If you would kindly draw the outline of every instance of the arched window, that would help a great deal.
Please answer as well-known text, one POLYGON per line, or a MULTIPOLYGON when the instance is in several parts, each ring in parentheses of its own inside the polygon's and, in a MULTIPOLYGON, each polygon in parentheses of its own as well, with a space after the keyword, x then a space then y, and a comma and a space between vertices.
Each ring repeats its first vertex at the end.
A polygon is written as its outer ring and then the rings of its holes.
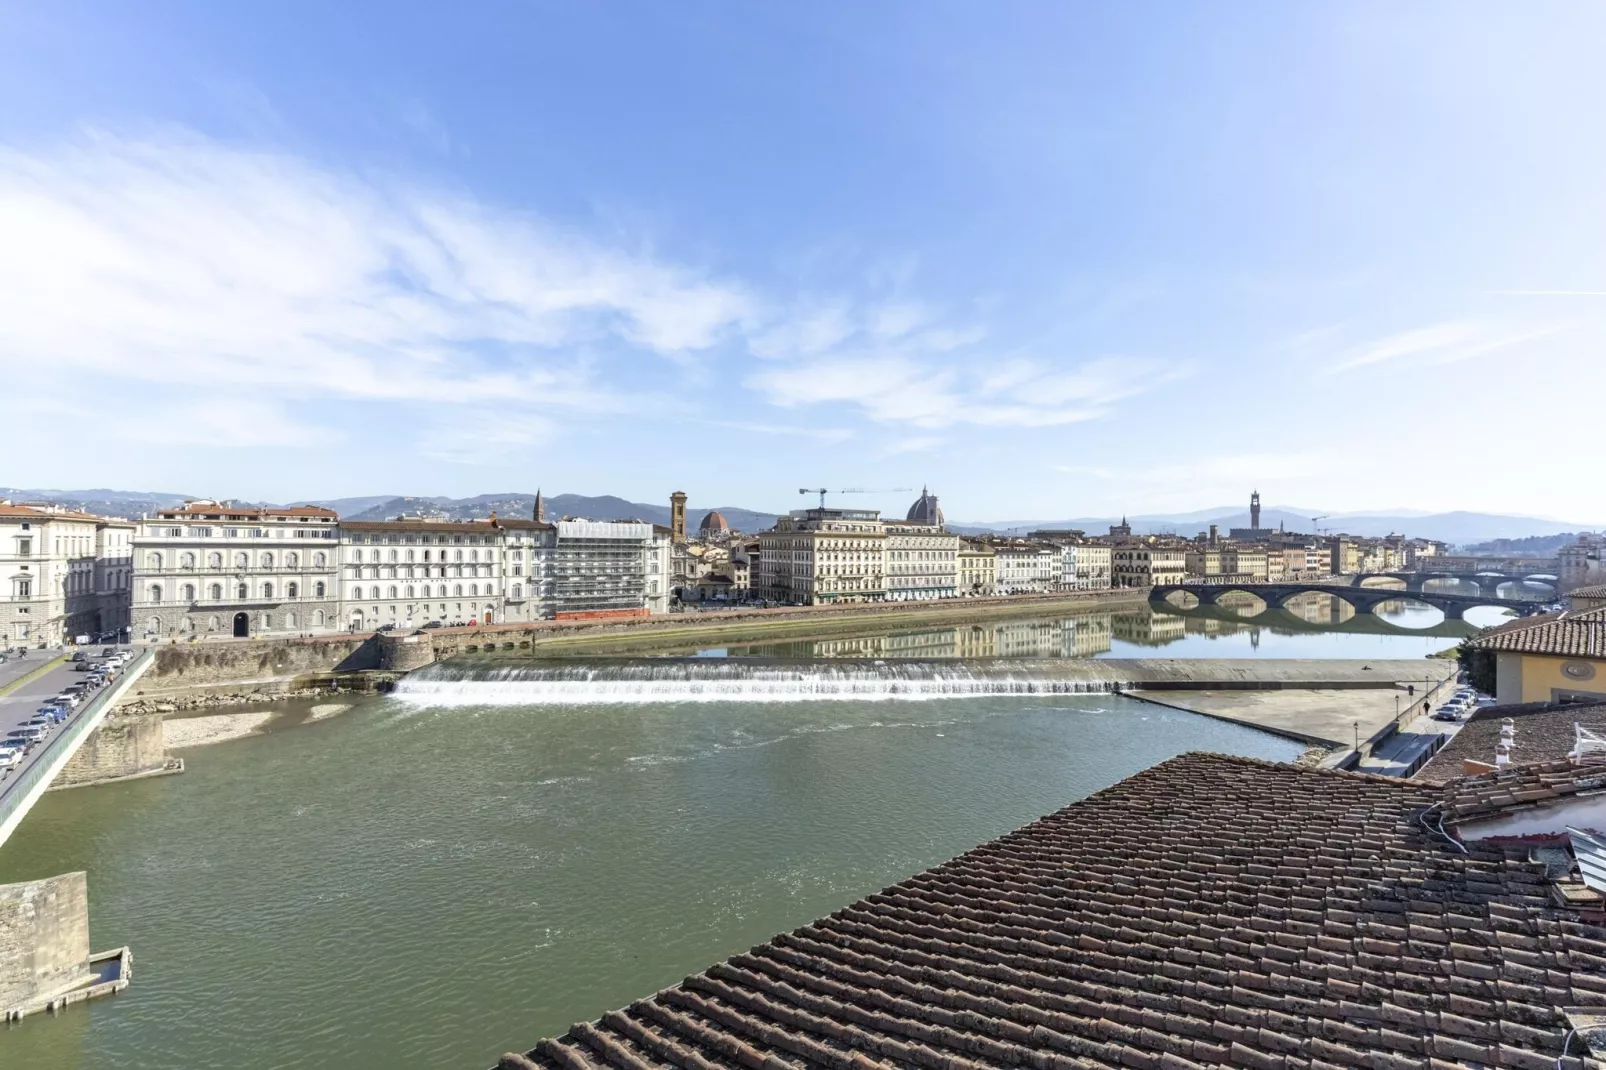
POLYGON ((398 555, 397 550, 393 549, 389 551, 388 559, 391 563, 395 563, 398 559, 398 555))
POLYGON ((270 582, 268 583, 264 583, 262 587, 262 594, 263 598, 270 599, 274 597, 274 585, 270 582))
POLYGON ((512 597, 514 600, 518 600, 522 598, 522 585, 515 583, 512 588, 512 597))
POLYGON ((212 552, 208 558, 208 564, 211 569, 220 569, 222 566, 222 555, 218 552, 212 552))
POLYGON ((161 553, 157 552, 153 552, 148 555, 148 565, 153 570, 160 570, 163 566, 163 557, 161 553))
POLYGON ((326 566, 327 558, 325 552, 317 552, 314 556, 314 562, 315 566, 321 568, 326 566))
POLYGON ((286 596, 291 599, 297 598, 299 594, 299 585, 294 582, 289 582, 286 587, 286 596))
POLYGON ((295 613, 291 612, 286 615, 285 622, 285 628, 293 630, 297 627, 297 618, 295 613))
POLYGON ((261 567, 265 569, 271 569, 274 564, 274 558, 272 552, 264 552, 261 556, 261 567))
POLYGON ((396 599, 398 596, 398 590, 396 586, 393 585, 388 588, 390 599, 396 599))
POLYGON ((454 585, 454 590, 453 592, 456 597, 461 597, 463 592, 462 585, 454 585))
POLYGON ((377 586, 370 587, 371 600, 378 601, 380 598, 380 588, 377 586))
POLYGON ((455 551, 455 560, 460 562, 464 559, 463 556, 463 551, 460 549, 455 551))
POLYGON ((147 619, 146 628, 146 634, 159 634, 161 629, 161 622, 159 617, 152 617, 147 619))
POLYGON ((209 586, 209 599, 215 601, 222 601, 222 584, 214 583, 209 586))
POLYGON ((323 610, 316 610, 313 616, 313 623, 314 627, 324 627, 326 622, 326 617, 323 610))
POLYGON ((244 552, 237 552, 234 557, 234 564, 237 569, 244 569, 248 567, 248 555, 244 552))
POLYGON ((478 586, 477 584, 471 584, 469 587, 469 594, 473 597, 477 597, 479 593, 478 586))
POLYGON ((405 598, 410 600, 415 597, 415 589, 411 586, 407 586, 405 589, 405 598))
POLYGON ((237 597, 242 600, 249 599, 249 592, 248 585, 244 583, 238 584, 237 593, 237 597))
POLYGON ((194 622, 191 618, 187 617, 181 622, 180 628, 180 632, 186 634, 193 633, 195 629, 194 622))
POLYGON ((190 569, 194 569, 196 562, 196 558, 194 553, 185 552, 182 556, 181 563, 183 568, 190 569))
POLYGON ((319 581, 314 583, 314 596, 321 599, 325 597, 325 585, 323 581, 319 581))
POLYGON ((163 590, 161 585, 157 584, 152 584, 149 589, 149 601, 159 604, 162 600, 163 590))
POLYGON ((195 600, 195 593, 196 589, 193 584, 185 584, 182 589, 182 597, 185 602, 192 602, 195 600))
POLYGON ((408 549, 405 554, 405 560, 412 563, 415 559, 415 553, 413 549, 408 549))
POLYGON ((469 560, 475 562, 479 561, 479 554, 478 550, 469 550, 469 560))
POLYGON ((286 554, 286 567, 292 569, 299 567, 299 555, 293 551, 286 554))
POLYGON ((485 588, 485 594, 488 596, 494 595, 495 591, 493 585, 487 584, 485 588))
POLYGON ((215 615, 208 617, 208 631, 215 632, 219 630, 220 626, 220 618, 215 615))
POLYGON ((351 560, 355 563, 361 563, 363 560, 363 551, 360 549, 354 549, 351 554, 351 560))

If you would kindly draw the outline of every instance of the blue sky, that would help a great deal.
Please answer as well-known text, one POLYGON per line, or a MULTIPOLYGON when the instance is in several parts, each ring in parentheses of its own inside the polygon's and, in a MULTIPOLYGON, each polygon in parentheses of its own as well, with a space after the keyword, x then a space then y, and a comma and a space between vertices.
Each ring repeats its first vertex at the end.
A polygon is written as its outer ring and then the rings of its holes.
POLYGON ((1596 404, 1606 387, 1606 64, 1606 5, 1583 4, 638 4, 0 3, 0 370, 37 433, 10 436, 1 483, 32 486, 126 486, 277 500, 375 493, 467 494, 534 487, 656 500, 681 487, 697 501, 787 509, 802 485, 935 488, 951 516, 972 520, 1191 510, 1246 496, 1335 510, 1471 508, 1606 522, 1596 404))

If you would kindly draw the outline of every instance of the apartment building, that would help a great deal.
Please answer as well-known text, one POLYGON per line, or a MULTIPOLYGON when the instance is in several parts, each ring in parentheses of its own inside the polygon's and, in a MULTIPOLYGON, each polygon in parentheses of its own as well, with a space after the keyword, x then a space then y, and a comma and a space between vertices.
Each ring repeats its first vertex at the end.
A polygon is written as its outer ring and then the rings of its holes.
POLYGON ((1029 540, 1000 540, 993 543, 996 565, 996 589, 999 594, 1031 594, 1051 592, 1058 588, 1063 576, 1063 559, 1059 547, 1029 540))
POLYGON ((132 525, 126 521, 97 516, 46 503, 17 504, 0 499, 0 647, 33 647, 56 645, 80 635, 116 631, 128 625, 128 590, 132 580, 128 557, 132 525))
POLYGON ((958 593, 968 596, 991 596, 996 594, 996 557, 992 546, 984 539, 961 538, 956 556, 958 593))
POLYGON ((1139 587, 1183 583, 1187 572, 1187 554, 1185 548, 1157 545, 1141 542, 1112 546, 1112 580, 1116 587, 1139 587))
POLYGON ((885 521, 885 571, 887 599, 893 601, 930 600, 955 597, 959 590, 958 563, 960 541, 957 535, 945 531, 940 522, 913 520, 897 521, 885 521))
POLYGON ((762 598, 792 604, 806 605, 879 601, 886 598, 886 526, 877 510, 822 508, 800 509, 778 519, 774 528, 758 535, 759 557, 752 584, 762 598))
POLYGON ((316 632, 339 628, 341 601, 337 555, 340 530, 336 513, 321 507, 262 508, 202 499, 137 520, 133 536, 132 637, 136 639, 217 635, 246 636, 316 632))

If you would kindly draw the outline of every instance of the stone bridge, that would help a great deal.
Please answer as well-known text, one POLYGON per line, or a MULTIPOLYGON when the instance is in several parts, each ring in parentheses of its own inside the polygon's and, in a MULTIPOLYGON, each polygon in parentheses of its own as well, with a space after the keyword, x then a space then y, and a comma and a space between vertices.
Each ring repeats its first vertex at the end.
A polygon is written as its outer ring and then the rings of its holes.
POLYGON ((1353 587, 1362 587, 1368 579, 1386 578, 1403 581, 1407 592, 1421 592, 1428 580, 1452 579, 1475 583, 1482 592, 1492 596, 1501 584, 1511 582, 1527 582, 1544 584, 1559 592, 1558 577, 1555 571, 1545 572, 1495 570, 1472 571, 1427 569, 1413 572, 1374 572, 1357 574, 1349 581, 1353 587))
POLYGON ((1227 584, 1197 583, 1155 586, 1150 593, 1150 601, 1167 601, 1171 595, 1182 592, 1195 596, 1201 605, 1215 605, 1224 594, 1239 592, 1250 594, 1260 599, 1270 608, 1283 609, 1290 600, 1311 593, 1329 594, 1350 604, 1357 613, 1375 613, 1379 605, 1406 597, 1440 609, 1448 620, 1461 620, 1468 608, 1491 606, 1521 610, 1533 609, 1536 600, 1502 598, 1490 595, 1467 595, 1428 591, 1408 592, 1390 588, 1369 588, 1343 584, 1303 583, 1227 584))
POLYGON ((1198 622, 1212 621, 1243 627, 1264 628, 1276 634, 1356 634, 1389 636, 1436 637, 1459 640, 1478 634, 1481 629, 1462 620, 1449 619, 1421 628, 1402 626, 1373 613, 1357 614, 1343 621, 1312 621, 1286 608, 1263 607, 1256 613, 1241 612, 1229 607, 1204 604, 1185 609, 1166 600, 1151 605, 1156 613, 1198 622))

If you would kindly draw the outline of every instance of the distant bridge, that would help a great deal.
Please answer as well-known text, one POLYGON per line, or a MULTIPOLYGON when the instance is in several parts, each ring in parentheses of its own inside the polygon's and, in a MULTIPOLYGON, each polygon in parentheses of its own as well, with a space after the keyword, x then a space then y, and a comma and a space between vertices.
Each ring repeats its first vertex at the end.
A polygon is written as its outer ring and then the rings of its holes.
POLYGON ((1410 572, 1374 572, 1357 574, 1350 581, 1352 586, 1361 587, 1369 579, 1385 578, 1403 581, 1406 585, 1405 590, 1411 592, 1423 592, 1425 583, 1430 580, 1452 579, 1476 584, 1484 594, 1494 595, 1500 585, 1506 583, 1527 583, 1544 584, 1559 592, 1557 572, 1495 570, 1491 568, 1483 571, 1437 570, 1432 569, 1410 572))
POLYGON ((1375 613, 1379 605, 1408 598, 1440 609, 1448 620, 1461 620, 1467 609, 1483 606, 1492 606, 1522 611, 1534 608, 1538 600, 1502 598, 1490 595, 1469 595, 1430 591, 1407 592, 1392 588, 1359 587, 1351 584, 1295 583, 1234 584, 1185 583, 1174 585, 1162 585, 1151 588, 1150 601, 1167 601, 1172 594, 1185 593, 1193 595, 1201 605, 1215 605, 1224 594, 1238 592, 1250 594, 1260 599, 1270 608, 1280 609, 1299 596, 1312 593, 1328 594, 1351 605, 1357 613, 1375 613))

